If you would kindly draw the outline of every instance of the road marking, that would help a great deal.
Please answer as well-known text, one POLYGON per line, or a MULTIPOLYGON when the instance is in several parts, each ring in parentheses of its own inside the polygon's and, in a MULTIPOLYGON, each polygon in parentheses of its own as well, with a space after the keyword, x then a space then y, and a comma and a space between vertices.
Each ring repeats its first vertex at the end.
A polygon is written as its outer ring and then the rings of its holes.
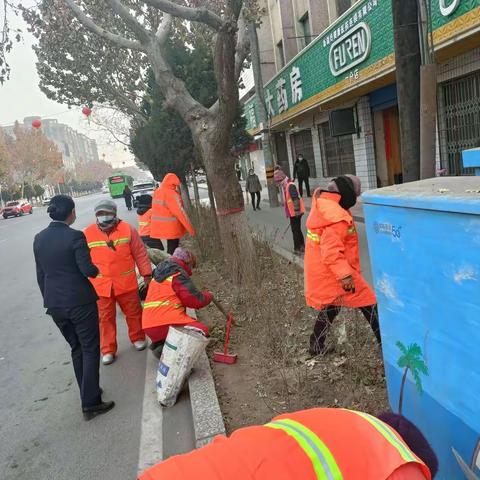
POLYGON ((162 442, 163 434, 163 414, 162 407, 158 404, 156 394, 156 375, 158 360, 148 351, 146 365, 145 384, 143 402, 141 430, 139 455, 138 472, 140 473, 159 462, 163 459, 163 446, 162 442))

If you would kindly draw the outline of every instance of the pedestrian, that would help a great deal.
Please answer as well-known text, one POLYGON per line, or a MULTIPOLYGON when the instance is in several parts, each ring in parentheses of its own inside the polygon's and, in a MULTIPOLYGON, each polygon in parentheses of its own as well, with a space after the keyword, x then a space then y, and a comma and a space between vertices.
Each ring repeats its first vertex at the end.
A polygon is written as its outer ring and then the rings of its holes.
POLYGON ((195 231, 184 209, 182 200, 179 192, 180 184, 179 178, 174 173, 168 173, 164 178, 159 188, 156 189, 153 196, 151 232, 151 237, 155 239, 167 239, 167 252, 171 255, 179 245, 181 238, 188 232, 191 236, 195 236, 195 231))
POLYGON ((323 479, 344 480, 431 480, 438 472, 438 460, 430 445, 420 430, 403 416, 391 413, 382 414, 378 418, 362 412, 334 408, 316 408, 307 410, 279 415, 263 426, 252 426, 235 431, 229 438, 218 436, 207 446, 182 455, 172 457, 150 468, 140 475, 139 480, 160 480, 164 479, 187 480, 307 480, 323 479))
POLYGON ((72 362, 80 394, 84 420, 89 420, 112 409, 115 405, 113 401, 102 402, 102 394, 99 384, 99 360, 100 356, 99 337, 99 322, 97 306, 97 296, 88 278, 95 278, 99 272, 97 268, 92 262, 84 234, 70 227, 76 219, 75 204, 71 197, 63 195, 56 195, 51 199, 47 211, 52 221, 48 227, 36 235, 33 246, 38 283, 47 311, 70 346, 72 362))
POLYGON ((208 336, 208 327, 187 314, 186 309, 191 308, 197 310, 206 306, 212 301, 213 297, 209 291, 200 291, 191 280, 192 271, 196 266, 196 260, 195 255, 179 246, 170 258, 164 261, 157 266, 150 284, 144 306, 142 321, 142 326, 145 332, 150 338, 152 342, 150 349, 159 356, 171 325, 193 328, 208 336))
POLYGON ((285 213, 290 222, 294 245, 294 252, 297 254, 302 254, 305 249, 305 244, 301 224, 302 217, 305 212, 305 208, 303 200, 299 195, 296 185, 290 180, 279 166, 276 166, 274 173, 274 180, 277 185, 280 186, 283 193, 285 213))
POLYGON ((332 349, 325 349, 325 338, 329 327, 343 306, 360 309, 370 324, 378 343, 381 344, 378 314, 375 295, 362 276, 360 264, 358 236, 350 209, 354 206, 361 191, 361 184, 359 178, 350 174, 336 178, 329 183, 326 191, 316 190, 312 202, 311 211, 307 220, 307 238, 304 267, 305 279, 305 296, 307 304, 319 311, 318 317, 310 341, 310 354, 315 355, 327 353, 332 349))
POLYGON ((125 204, 128 210, 131 211, 132 209, 132 205, 133 195, 128 185, 126 185, 123 192, 123 196, 125 201, 125 204))
POLYGON ((151 238, 151 233, 152 199, 151 195, 144 194, 137 197, 137 211, 139 228, 139 232, 140 236, 146 247, 160 250, 164 250, 163 242, 159 239, 151 238))
POLYGON ((261 210, 260 205, 262 187, 258 176, 255 174, 253 169, 250 169, 247 177, 246 184, 246 191, 250 193, 251 198, 252 202, 253 210, 261 210))
POLYGON ((236 173, 238 181, 241 181, 242 179, 242 174, 241 169, 239 164, 236 164, 235 169, 236 169, 236 173))
POLYGON ((116 328, 116 308, 117 302, 126 318, 129 337, 136 350, 140 351, 146 348, 145 335, 141 327, 142 310, 138 290, 138 285, 135 267, 137 267, 147 286, 150 282, 152 273, 151 265, 144 245, 137 231, 127 223, 117 218, 117 207, 115 202, 108 199, 97 202, 95 208, 96 222, 85 229, 85 234, 91 254, 93 263, 99 268, 99 276, 91 279, 99 298, 98 303, 100 322, 100 340, 103 365, 108 365, 114 362, 117 351, 116 328))
POLYGON ((310 168, 308 162, 301 153, 299 154, 296 159, 294 166, 294 172, 293 176, 294 182, 297 177, 299 188, 300 194, 303 198, 303 184, 305 184, 307 195, 309 197, 311 197, 310 187, 309 182, 310 172, 310 168))

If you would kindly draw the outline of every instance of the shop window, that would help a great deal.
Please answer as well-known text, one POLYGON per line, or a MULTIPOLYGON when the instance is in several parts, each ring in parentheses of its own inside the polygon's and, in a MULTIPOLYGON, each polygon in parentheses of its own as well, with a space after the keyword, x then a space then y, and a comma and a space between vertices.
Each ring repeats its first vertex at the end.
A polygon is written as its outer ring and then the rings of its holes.
POLYGON ((472 174, 474 169, 463 169, 462 150, 480 147, 480 72, 476 72, 470 75, 442 84, 441 89, 439 112, 439 129, 442 165, 450 175, 457 175, 472 174))
POLYGON ((352 0, 336 0, 337 13, 337 17, 341 16, 341 15, 349 9, 352 4, 352 0))
POLYGON ((319 135, 321 142, 323 177, 327 177, 325 178, 348 174, 356 175, 354 151, 352 135, 348 135, 339 137, 331 137, 330 130, 329 121, 319 125, 319 135))
POLYGON ((279 67, 279 70, 285 66, 285 58, 283 45, 283 41, 281 39, 281 41, 277 43, 276 49, 277 53, 277 63, 279 67))
POLYGON ((310 27, 309 16, 307 12, 301 19, 299 22, 300 26, 300 35, 304 38, 301 38, 301 49, 305 48, 311 41, 312 38, 311 33, 310 27))

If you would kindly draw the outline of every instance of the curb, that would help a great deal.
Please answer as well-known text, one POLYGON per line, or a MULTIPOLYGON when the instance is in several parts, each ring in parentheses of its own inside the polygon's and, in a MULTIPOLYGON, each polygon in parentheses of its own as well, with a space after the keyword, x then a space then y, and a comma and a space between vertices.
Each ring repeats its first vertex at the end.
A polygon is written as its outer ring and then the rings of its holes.
MULTIPOLYGON (((195 366, 188 380, 192 414, 195 436, 195 443, 197 449, 210 443, 216 435, 226 435, 225 426, 216 391, 215 384, 207 354, 204 352, 195 366)), ((196 318, 196 312, 189 310, 188 315, 196 318)))

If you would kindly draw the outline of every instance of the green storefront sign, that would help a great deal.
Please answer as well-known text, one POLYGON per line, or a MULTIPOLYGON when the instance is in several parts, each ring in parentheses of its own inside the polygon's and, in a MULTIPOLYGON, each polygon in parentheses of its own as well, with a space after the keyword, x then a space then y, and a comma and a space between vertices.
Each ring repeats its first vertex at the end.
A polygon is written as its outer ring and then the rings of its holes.
MULTIPOLYGON (((341 82, 347 82, 347 86, 362 82, 368 78, 364 76, 364 72, 375 73, 377 64, 381 67, 382 61, 394 53, 394 45, 391 0, 364 0, 356 4, 325 31, 296 57, 265 86, 265 96, 268 114, 271 118, 289 111, 308 100, 323 93, 327 96, 336 94, 335 86, 341 82)), ((480 6, 480 0, 431 0, 433 31, 438 29, 468 12, 480 6)), ((248 130, 258 127, 258 114, 255 96, 244 105, 248 130)), ((346 88, 342 83, 341 88, 346 88)))

